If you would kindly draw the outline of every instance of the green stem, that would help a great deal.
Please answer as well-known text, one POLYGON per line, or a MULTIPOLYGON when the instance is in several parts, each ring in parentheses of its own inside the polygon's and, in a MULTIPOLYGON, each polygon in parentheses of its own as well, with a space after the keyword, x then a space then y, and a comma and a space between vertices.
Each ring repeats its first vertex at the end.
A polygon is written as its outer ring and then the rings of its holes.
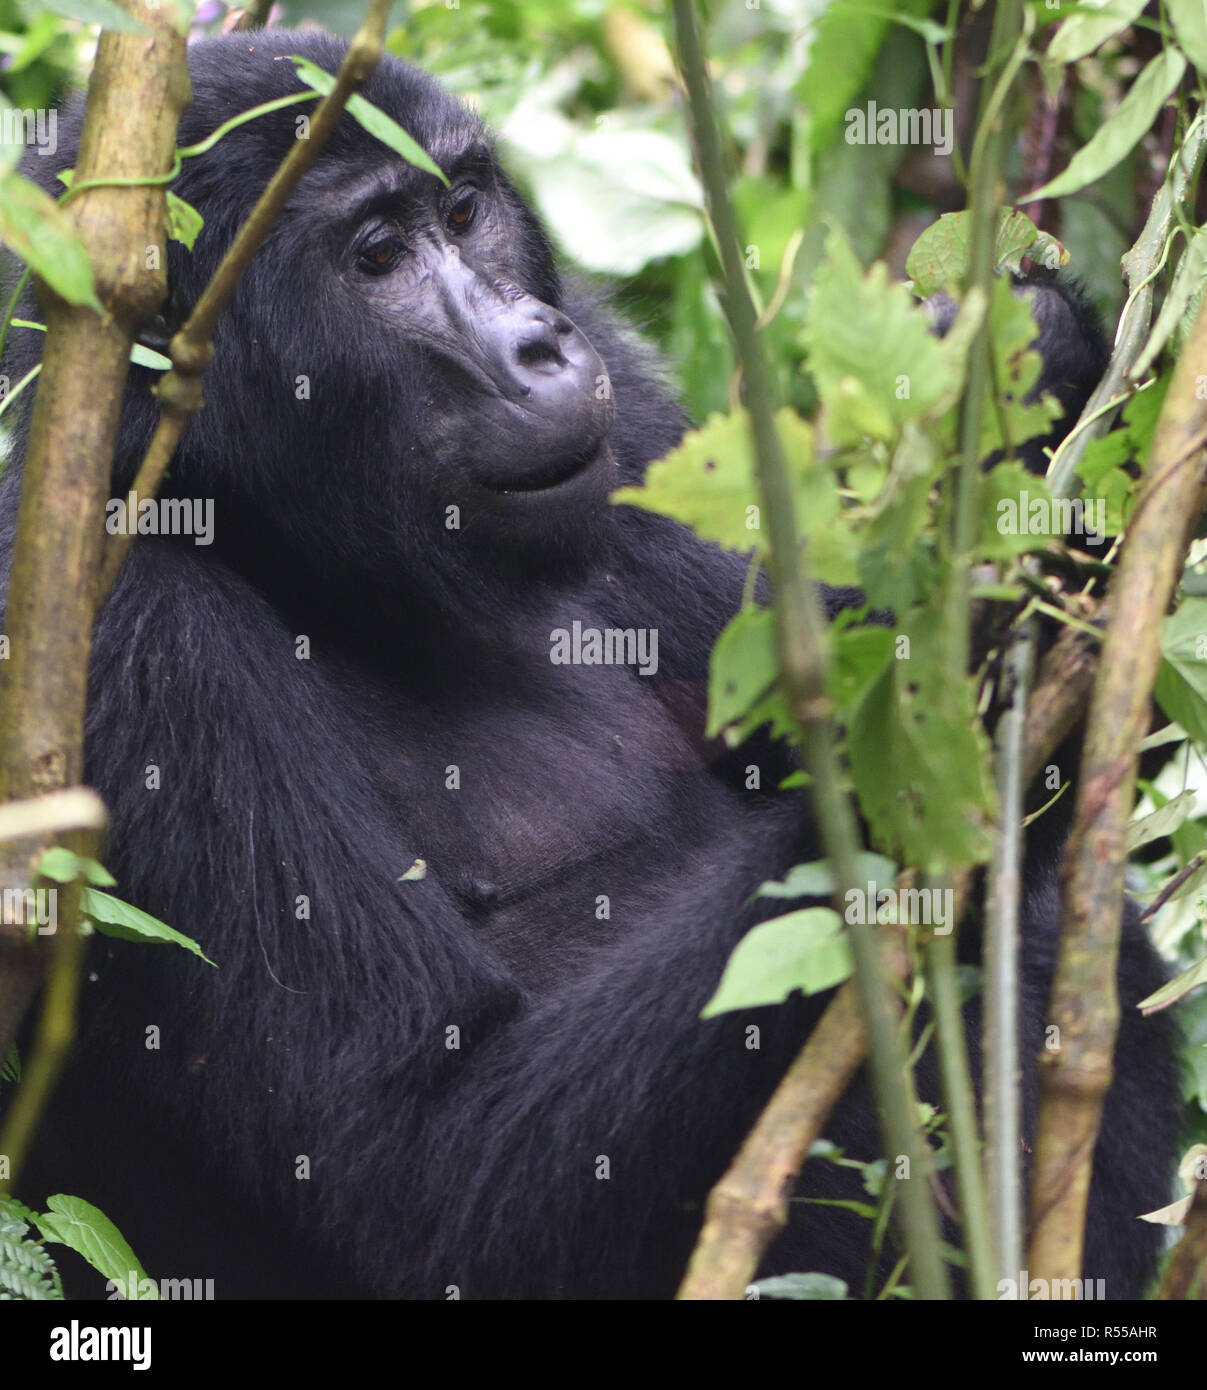
MULTIPOLYGON (((768 523, 769 567, 776 595, 776 616, 781 672, 790 707, 799 726, 805 763, 812 778, 812 809, 839 888, 837 901, 857 880, 856 856, 859 843, 856 821, 844 787, 824 683, 825 623, 800 555, 794 492, 773 418, 773 390, 757 332, 755 310, 746 285, 736 221, 729 195, 720 140, 692 0, 674 0, 674 26, 706 196, 723 270, 726 309, 744 379, 764 517, 768 523)), ((950 1295, 938 1220, 930 1184, 930 1149, 918 1132, 911 1081, 898 1028, 899 1008, 883 968, 874 924, 849 927, 857 982, 869 1037, 870 1066, 888 1154, 908 1159, 909 1180, 899 1186, 899 1208, 914 1290, 919 1298, 934 1299, 950 1295)))

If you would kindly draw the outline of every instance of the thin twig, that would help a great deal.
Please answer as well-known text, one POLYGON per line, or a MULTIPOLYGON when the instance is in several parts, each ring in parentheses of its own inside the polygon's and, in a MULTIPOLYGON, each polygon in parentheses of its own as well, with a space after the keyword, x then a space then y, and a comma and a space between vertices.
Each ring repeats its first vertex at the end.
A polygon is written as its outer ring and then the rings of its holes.
MULTIPOLYGON (((788 705, 799 727, 804 758, 811 777, 813 810, 838 888, 838 899, 857 882, 858 829, 838 763, 836 740, 824 684, 825 627, 818 601, 801 562, 794 491, 773 419, 773 391, 756 329, 756 313, 747 286, 706 68, 691 0, 675 0, 673 12, 680 66, 689 97, 693 132, 724 276, 725 305, 744 377, 760 490, 769 533, 769 566, 773 583, 781 673, 788 705)), ((932 1169, 929 1147, 918 1132, 912 1087, 897 1026, 900 1012, 885 970, 875 923, 849 927, 857 982, 869 1036, 871 1069, 888 1152, 908 1158, 910 1179, 901 1184, 899 1208, 916 1296, 929 1299, 945 1297, 949 1288, 929 1175, 932 1169)), ((680 1291, 680 1298, 716 1297, 713 1275, 731 1297, 741 1297, 723 1279, 724 1270, 695 1266, 680 1291)))
MULTIPOLYGON (((190 416, 202 407, 202 378, 213 354, 212 340, 217 321, 229 303, 241 277, 302 178, 320 154, 351 97, 364 85, 380 60, 384 47, 385 24, 392 0, 372 0, 366 18, 349 45, 332 89, 315 110, 307 140, 296 140, 232 242, 183 327, 174 335, 169 348, 173 366, 157 387, 163 411, 132 488, 139 497, 154 497, 190 416)), ((102 600, 111 587, 135 537, 130 532, 110 536, 99 591, 102 600)))

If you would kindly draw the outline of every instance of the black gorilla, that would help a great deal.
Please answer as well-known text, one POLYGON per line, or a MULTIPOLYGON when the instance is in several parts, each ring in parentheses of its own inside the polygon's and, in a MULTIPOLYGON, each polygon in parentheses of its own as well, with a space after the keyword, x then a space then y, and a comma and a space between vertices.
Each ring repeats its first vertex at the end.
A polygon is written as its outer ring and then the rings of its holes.
MULTIPOLYGON (((407 166, 347 117, 250 269, 219 329, 203 412, 190 422, 163 495, 214 500, 215 543, 196 547, 190 537, 141 537, 96 625, 86 771, 113 811, 106 859, 126 897, 200 940, 217 970, 176 949, 94 942, 82 1038, 23 1195, 76 1191, 105 1208, 155 1276, 215 1277, 218 1296, 327 1293, 408 1296, 670 1296, 682 1274, 708 1188, 724 1169, 821 1008, 817 999, 702 1023, 698 1016, 740 935, 779 905, 750 901, 753 887, 815 852, 764 748, 763 790, 752 792, 701 735, 709 646, 739 604, 745 567, 669 522, 605 500, 676 443, 685 423, 653 360, 595 297, 559 278, 542 228, 498 168, 480 122, 420 72, 388 60, 365 92, 430 150, 453 187, 407 166), (574 625, 657 633, 656 666, 552 664, 549 634, 574 625), (421 857, 426 877, 397 881, 421 857)), ((1134 1218, 1163 1201, 1173 1124, 1163 1031, 1127 1014, 1095 1183, 1086 1267, 1115 1296, 1135 1295, 1151 1268, 1159 1234, 1134 1218)), ((177 326, 296 132, 296 106, 253 121, 186 166, 175 187, 207 218, 194 254, 172 244, 163 334, 177 326)), ((343 45, 301 33, 226 36, 190 48, 194 93, 179 143, 194 143, 237 112, 299 88, 290 53, 335 71, 343 45)), ((861 1286, 869 1226, 837 1208, 802 1206, 765 1268, 829 1270, 861 1286)), ((1025 1057, 1038 1049, 1058 926, 1055 844, 1032 857, 1026 905, 1025 1057)), ((125 494, 156 419, 149 371, 133 373, 115 464, 114 496, 125 494)), ((1047 378, 1084 400, 1095 354, 1056 290, 1045 348, 1070 359, 1047 378)), ((827 1129, 854 1156, 874 1157, 878 1142, 868 1094, 856 1088, 827 1129)), ((1160 978, 1133 922, 1120 966, 1125 1011, 1160 978)), ((58 158, 26 164, 46 187, 75 157, 79 104, 71 105, 58 158)), ((852 1196, 842 1169, 809 1164, 803 1195, 852 1196)), ((18 469, 0 481, 0 516, 9 545, 18 504, 18 469)), ((31 363, 38 335, 14 331, 13 379, 31 363)))

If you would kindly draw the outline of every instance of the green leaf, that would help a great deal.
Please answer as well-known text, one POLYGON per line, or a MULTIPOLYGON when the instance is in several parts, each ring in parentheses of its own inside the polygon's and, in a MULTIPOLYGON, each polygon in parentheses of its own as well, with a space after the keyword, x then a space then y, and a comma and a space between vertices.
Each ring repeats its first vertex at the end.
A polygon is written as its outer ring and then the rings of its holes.
MULTIPOLYGON (((828 860, 819 860, 794 866, 782 880, 764 882, 757 891, 758 896, 782 898, 811 897, 830 898, 836 890, 835 880, 828 860)), ((880 888, 891 887, 898 871, 897 865, 884 856, 862 850, 856 857, 858 885, 861 889, 869 882, 880 888)))
POLYGON ((971 678, 952 682, 947 675, 944 614, 922 609, 910 615, 909 652, 893 659, 849 715, 848 757, 860 805, 876 841, 887 853, 925 873, 942 872, 954 865, 985 862, 992 848, 991 828, 996 804, 993 783, 988 774, 989 746, 976 714, 976 687, 971 678))
POLYGON ((1207 982, 1207 958, 1201 959, 1139 1003, 1137 1007, 1143 1011, 1148 1012, 1163 1008, 1175 1002, 1191 991, 1207 982))
POLYGON ((1052 538, 1059 538, 1063 532, 1057 521, 1071 512, 1071 504, 1063 501, 1056 505, 1045 480, 1033 474, 1020 462, 1010 461, 998 464, 983 477, 981 496, 981 524, 979 552, 984 559, 1004 560, 1045 547, 1052 538))
MULTIPOLYGON (((136 343, 131 346, 130 359, 135 364, 158 370, 169 370, 172 365, 170 358, 140 344, 136 343)), ((45 325, 26 320, 14 319, 10 321, 12 326, 46 332, 45 325)))
POLYGON ((204 954, 197 942, 177 931, 153 916, 111 895, 94 888, 85 888, 82 893, 81 910, 92 920, 100 934, 129 941, 176 944, 190 951, 209 964, 214 965, 204 954))
POLYGON ((835 632, 832 627, 832 658, 827 673, 827 687, 839 711, 844 714, 858 702, 883 671, 893 655, 894 635, 891 630, 878 624, 848 626, 835 632))
MULTIPOLYGON (((755 488, 753 455, 747 413, 741 408, 728 415, 713 415, 701 429, 687 432, 679 446, 647 470, 643 486, 622 487, 611 495, 613 504, 634 506, 669 516, 690 527, 700 537, 741 553, 765 551, 759 499, 755 488)), ((776 424, 789 467, 800 489, 800 518, 806 536, 828 525, 838 511, 839 501, 832 473, 818 465, 814 452, 812 427, 787 407, 776 412, 776 424)))
POLYGON ((880 50, 888 27, 888 18, 861 0, 832 0, 814 19, 806 69, 796 85, 800 102, 810 115, 809 144, 814 154, 827 147, 867 81, 880 50))
POLYGON ((1150 814, 1128 825, 1127 844, 1129 852, 1153 841, 1172 834, 1184 822, 1194 809, 1196 794, 1192 788, 1180 793, 1150 814))
POLYGON ((140 21, 111 0, 41 0, 42 6, 58 15, 86 24, 97 24, 108 30, 140 35, 147 35, 151 31, 140 21))
POLYGON ((836 231, 827 239, 827 257, 814 279, 807 320, 801 338, 808 354, 808 366, 822 398, 826 434, 838 444, 855 442, 866 436, 884 440, 894 440, 903 422, 932 414, 948 392, 947 358, 940 340, 930 332, 929 321, 903 284, 890 282, 886 265, 878 261, 864 274, 846 238, 836 231))
POLYGON ((131 362, 137 365, 154 370, 166 371, 171 369, 172 363, 170 358, 141 344, 135 344, 131 346, 130 357, 131 362))
POLYGON ((1065 64, 1076 61, 1090 53, 1108 39, 1130 25, 1143 11, 1148 0, 1082 0, 1081 4, 1061 23, 1045 54, 1047 61, 1065 64))
MULTIPOLYGON (((449 186, 448 178, 422 147, 392 118, 357 93, 348 100, 346 110, 363 128, 409 163, 436 176, 444 185, 449 186)), ((292 55, 291 60, 296 66, 299 78, 314 90, 325 97, 335 88, 335 78, 308 60, 298 55, 292 55)))
POLYGON ((1167 48, 1154 58, 1134 82, 1114 113, 1094 134, 1090 141, 1076 153, 1062 174, 1026 196, 1026 202, 1065 197, 1084 188, 1102 177, 1122 161, 1152 127, 1163 105, 1180 81, 1185 71, 1186 59, 1175 49, 1167 48))
POLYGON ((1187 732, 1179 723, 1171 722, 1145 737, 1137 746, 1137 751, 1141 753, 1170 743, 1183 742, 1187 739, 1187 732))
POLYGON ((853 969, 850 948, 837 912, 823 906, 799 910, 754 926, 738 944, 731 955, 717 990, 700 1015, 706 1019, 729 1011, 779 1003, 797 988, 809 994, 828 989, 848 978, 853 969))
POLYGON ((72 304, 92 306, 99 314, 104 312, 96 293, 91 264, 70 216, 42 189, 14 171, 0 178, 0 239, 63 299, 72 304))
POLYGON ((103 887, 114 886, 117 880, 96 860, 78 855, 63 846, 54 846, 45 851, 39 860, 37 872, 41 876, 63 884, 70 883, 81 877, 94 886, 103 887))
MULTIPOLYGON (((728 748, 735 748, 751 736, 753 732, 765 724, 769 725, 769 737, 773 739, 783 739, 794 746, 797 739, 797 726, 788 712, 782 693, 777 686, 755 702, 743 717, 723 730, 723 737, 728 748)), ((807 786, 808 781, 803 772, 798 771, 783 778, 779 784, 781 790, 793 786, 807 786)))
POLYGON ((686 256, 698 247, 704 234, 703 199, 686 141, 679 131, 601 127, 581 129, 550 108, 534 109, 523 103, 506 118, 501 134, 512 168, 522 176, 556 242, 571 252, 576 263, 589 270, 612 275, 633 275, 651 262, 686 256))
POLYGON ((778 658, 776 650, 774 610, 751 605, 740 610, 721 632, 712 650, 710 664, 707 736, 713 738, 726 726, 747 713, 756 700, 767 692, 778 676, 778 658))
POLYGON ((1164 623, 1162 629, 1162 660, 1153 694, 1166 715, 1184 728, 1196 742, 1207 744, 1207 598, 1186 598, 1164 623))
POLYGON ((0 141, 0 178, 8 175, 16 166, 24 153, 26 146, 17 136, 19 129, 15 117, 15 109, 10 101, 0 92, 0 130, 14 135, 13 141, 0 141))
MULTIPOLYGON (((907 257, 906 273, 914 282, 914 293, 922 297, 962 286, 969 269, 969 237, 971 222, 969 212, 944 213, 918 236, 907 257)), ((994 247, 995 267, 1018 271, 1024 257, 1053 269, 1066 265, 1070 255, 1059 241, 1038 229, 1028 216, 1014 208, 999 209, 994 247)))
POLYGON ((982 457, 1007 446, 1016 449, 1029 439, 1049 432, 1062 411, 1054 396, 1046 394, 1037 401, 1029 402, 1025 399, 1037 383, 1042 369, 1042 358, 1033 345, 1039 334, 1029 293, 1016 294, 1008 276, 994 280, 989 315, 994 366, 992 375, 996 393, 984 414, 980 451, 982 457))
POLYGON ((204 225, 204 218, 193 206, 169 190, 166 194, 166 223, 167 233, 170 238, 184 244, 188 250, 193 251, 196 239, 204 225))
POLYGON ((1207 9, 1202 0, 1166 0, 1165 8, 1173 26, 1177 42, 1201 73, 1207 76, 1207 9))
POLYGON ((129 1245, 113 1223, 99 1209, 80 1198, 59 1194, 48 1199, 49 1212, 34 1218, 45 1240, 64 1244, 78 1253, 105 1278, 116 1282, 120 1289, 127 1289, 133 1281, 139 1301, 159 1301, 158 1288, 150 1281, 129 1245))
POLYGON ((10 1195, 0 1194, 0 1301, 61 1301, 64 1297, 60 1278, 54 1261, 41 1243, 28 1236, 32 1225, 37 1219, 35 1214, 10 1195))
POLYGON ((1200 294, 1207 279, 1207 228, 1200 228, 1191 239, 1179 262, 1174 278, 1145 346, 1130 373, 1133 380, 1141 380, 1182 321, 1188 304, 1200 294))
POLYGON ((1090 442, 1076 469, 1077 474, 1084 481, 1084 495, 1104 498, 1106 504, 1106 529, 1108 535, 1120 535, 1127 527, 1139 481, 1131 476, 1130 466, 1147 458, 1161 408, 1168 389, 1171 374, 1167 373, 1154 383, 1135 394, 1123 409, 1120 427, 1090 442))
POLYGON ((769 1277, 758 1281, 750 1286, 757 1291, 760 1298, 773 1298, 816 1301, 845 1301, 848 1297, 848 1287, 846 1283, 834 1276, 821 1273, 799 1273, 782 1276, 769 1277))

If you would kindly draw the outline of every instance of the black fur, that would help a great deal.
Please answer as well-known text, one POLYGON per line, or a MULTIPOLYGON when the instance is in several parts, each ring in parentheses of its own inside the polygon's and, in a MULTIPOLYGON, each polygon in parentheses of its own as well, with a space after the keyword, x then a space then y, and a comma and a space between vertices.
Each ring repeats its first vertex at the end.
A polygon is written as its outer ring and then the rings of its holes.
MULTIPOLYGON (((483 497, 466 479, 575 453, 555 411, 529 418, 488 373, 474 305, 499 316, 504 339, 536 301, 564 312, 607 365, 615 415, 584 407, 585 428, 607 436, 595 470, 606 484, 633 478, 677 441, 685 422, 653 359, 597 299, 559 277, 538 222, 491 162, 479 167, 485 201, 447 274, 473 277, 458 290, 407 269, 448 241, 436 179, 405 167, 347 117, 243 281, 219 330, 202 413, 189 424, 164 495, 215 499, 216 544, 140 537, 95 628, 86 770, 113 813, 106 858, 124 896, 200 940, 217 970, 174 948, 94 943, 80 1044, 22 1195, 77 1192, 105 1208, 155 1276, 215 1278, 218 1296, 321 1294, 664 1297, 673 1293, 698 1228, 702 1202, 805 1037, 823 1000, 701 1022, 698 1014, 742 932, 779 905, 749 902, 755 885, 813 853, 792 800, 742 789, 700 734, 710 643, 739 604, 745 566, 652 515, 607 505, 597 484, 581 506, 483 497), (549 633, 574 622, 658 630, 659 670, 550 664, 549 633), (404 244, 400 271, 369 279, 351 251, 350 186, 388 172, 404 244), (417 856, 428 862, 422 881, 396 882, 417 856), (462 506, 462 529, 445 528, 447 504, 462 506)), ((1120 970, 1126 1025, 1094 1189, 1086 1270, 1118 1297, 1138 1293, 1159 1239, 1134 1216, 1163 1202, 1173 1126, 1164 1026, 1126 1014, 1160 975, 1133 921, 1120 970)), ((207 217, 195 254, 170 247, 171 300, 158 336, 176 328, 295 132, 298 106, 245 125, 184 171, 175 187, 207 217)), ((291 52, 335 71, 343 45, 302 33, 227 37, 191 46, 194 94, 179 140, 192 144, 236 112, 297 88, 291 52)), ((366 90, 450 171, 482 133, 477 121, 422 74, 389 60, 366 90)), ((861 1286, 869 1224, 840 1209, 800 1205, 766 1270, 827 1269, 861 1286)), ((1034 862, 1026 896, 1026 1059, 1037 1049, 1059 919, 1052 844, 1034 862)), ((128 486, 156 419, 151 372, 133 372, 115 464, 115 496, 128 486)), ((826 1131, 857 1158, 879 1152, 871 1105, 858 1086, 826 1131)), ((569 333, 556 319, 526 361, 537 400, 564 381, 548 332, 569 333)), ((80 103, 70 103, 57 158, 25 165, 46 186, 74 160, 80 103)), ((801 1195, 856 1195, 848 1173, 809 1163, 801 1195)), ((19 468, 0 479, 0 525, 7 554, 18 513, 19 468)), ((13 330, 12 379, 35 358, 38 335, 13 330)), ((938 1101, 929 1062, 920 1084, 938 1101)))

